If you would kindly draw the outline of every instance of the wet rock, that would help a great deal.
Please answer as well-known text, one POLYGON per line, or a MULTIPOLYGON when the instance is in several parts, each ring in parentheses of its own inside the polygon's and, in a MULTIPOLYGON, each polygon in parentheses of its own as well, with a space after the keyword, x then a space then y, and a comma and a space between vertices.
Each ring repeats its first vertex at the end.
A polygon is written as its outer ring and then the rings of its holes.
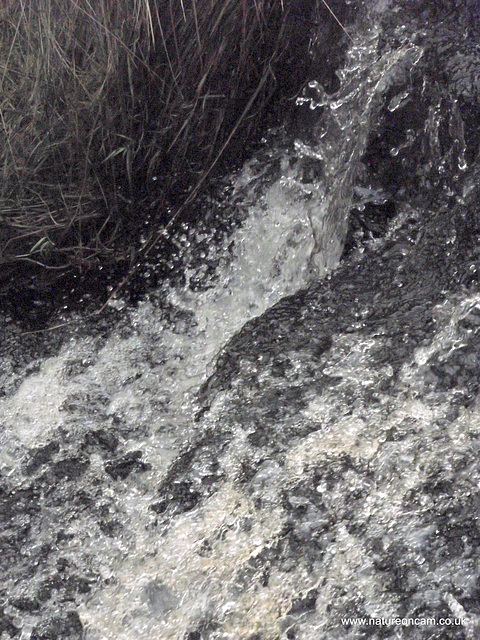
POLYGON ((118 437, 113 432, 102 429, 97 429, 86 434, 84 440, 86 452, 90 453, 94 451, 98 451, 104 455, 107 454, 111 454, 115 453, 119 442, 118 437))
POLYGON ((90 464, 88 459, 81 457, 71 457, 73 458, 59 460, 53 464, 52 469, 56 478, 60 479, 64 479, 68 481, 76 480, 85 473, 90 464))
POLYGON ((75 393, 68 396, 61 405, 60 410, 70 413, 91 414, 104 413, 105 407, 108 403, 108 398, 100 392, 96 393, 75 393))
POLYGON ((105 472, 115 480, 120 479, 125 480, 132 472, 135 473, 145 472, 151 468, 149 464, 142 461, 143 451, 131 451, 115 459, 107 461, 105 464, 105 472))
POLYGON ((78 615, 75 611, 70 611, 61 616, 54 617, 49 621, 34 628, 31 635, 31 640, 81 640, 83 636, 83 626, 78 615))
POLYGON ((64 371, 64 375, 68 378, 73 378, 83 373, 93 364, 93 360, 90 358, 85 358, 81 359, 68 360, 65 364, 64 371))
MULTIPOLYGON (((471 38, 476 30, 458 2, 442 2, 400 3, 389 13, 387 31, 375 41, 375 54, 386 62, 376 98, 378 107, 365 139, 364 153, 350 173, 354 208, 347 249, 339 267, 327 277, 286 298, 246 324, 222 348, 198 397, 197 422, 178 428, 169 422, 185 418, 171 390, 157 403, 165 379, 154 366, 167 356, 155 345, 159 329, 173 334, 175 360, 179 343, 196 329, 194 312, 169 303, 142 342, 147 319, 119 329, 117 346, 130 339, 136 352, 127 376, 118 383, 113 372, 103 390, 98 377, 87 390, 75 388, 76 380, 97 366, 91 356, 67 360, 61 371, 62 383, 69 386, 61 415, 73 429, 30 451, 23 442, 26 475, 5 477, 0 491, 0 561, 10 589, 4 596, 13 609, 36 620, 32 638, 82 638, 84 622, 72 610, 83 602, 82 613, 93 627, 108 608, 131 636, 160 621, 172 636, 195 640, 235 635, 241 640, 391 638, 474 640, 479 630, 480 401, 479 308, 478 283, 471 268, 478 262, 479 211, 476 117, 466 116, 465 103, 475 101, 475 77, 466 89, 455 65, 471 71, 476 69, 469 42, 447 41, 455 14, 471 38), (342 623, 344 617, 365 616, 368 620, 393 616, 463 618, 462 624, 450 628, 342 623), (142 393, 156 425, 129 421, 122 394, 130 389, 132 397, 142 393), (423 57, 390 79, 388 62, 408 48, 422 47, 423 57), (163 436, 174 433, 173 459, 162 456, 163 436), (149 460, 160 460, 158 470, 142 459, 148 446, 156 450, 149 460), (107 412, 113 394, 120 405, 118 413, 107 412), (125 452, 120 442, 129 442, 142 449, 125 452), (51 610, 59 604, 67 609, 63 618, 51 610)), ((324 175, 325 160, 304 162, 300 182, 304 187, 324 175)), ((9 609, 0 622, 0 630, 16 636, 15 618, 9 609)))
POLYGON ((168 510, 168 515, 174 515, 187 512, 193 509, 200 501, 202 494, 194 487, 193 483, 185 482, 177 482, 172 485, 168 494, 159 501, 154 503, 150 507, 156 514, 163 514, 168 510))
POLYGON ((46 445, 37 449, 33 454, 31 459, 26 468, 27 473, 33 473, 37 471, 41 466, 49 462, 54 454, 58 453, 59 449, 59 445, 56 441, 52 441, 46 445))

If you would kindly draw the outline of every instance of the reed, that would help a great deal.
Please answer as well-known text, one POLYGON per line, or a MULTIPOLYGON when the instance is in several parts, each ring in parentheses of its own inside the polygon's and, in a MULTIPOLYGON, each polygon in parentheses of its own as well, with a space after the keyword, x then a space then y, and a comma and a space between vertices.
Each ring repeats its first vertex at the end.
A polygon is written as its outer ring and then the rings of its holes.
POLYGON ((2 0, 0 14, 0 266, 16 263, 36 265, 56 273, 74 269, 86 270, 104 263, 131 260, 138 248, 135 240, 148 217, 153 239, 187 201, 199 191, 214 167, 244 141, 259 135, 280 96, 287 100, 300 88, 309 25, 308 18, 316 5, 315 1, 245 0, 20 0, 2 0), (292 63, 299 76, 292 83, 292 63))

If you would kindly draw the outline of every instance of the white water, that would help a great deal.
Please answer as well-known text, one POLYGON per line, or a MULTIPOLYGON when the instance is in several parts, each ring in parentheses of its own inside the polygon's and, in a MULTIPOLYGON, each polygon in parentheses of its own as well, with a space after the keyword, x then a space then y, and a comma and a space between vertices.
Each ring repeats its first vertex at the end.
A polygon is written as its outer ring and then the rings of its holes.
POLYGON ((323 162, 325 196, 312 215, 312 226, 316 243, 313 259, 319 277, 323 276, 337 265, 342 253, 348 221, 347 213, 354 197, 354 185, 361 170, 360 160, 365 152, 370 133, 375 125, 387 90, 406 77, 423 55, 422 48, 403 38, 401 46, 393 50, 387 50, 381 56, 377 53, 380 43, 381 31, 373 22, 369 28, 359 30, 350 44, 346 65, 338 74, 342 86, 333 96, 327 95, 321 85, 315 81, 310 81, 307 96, 298 98, 297 104, 308 104, 311 110, 327 107, 321 122, 321 129, 316 132, 318 142, 308 149, 299 146, 306 154, 323 162))
MULTIPOLYGON (((393 402, 385 394, 374 408, 357 403, 353 411, 343 408, 338 395, 312 395, 308 408, 295 418, 299 425, 318 422, 318 429, 292 443, 282 471, 275 459, 264 461, 251 490, 262 494, 264 509, 257 509, 254 497, 239 491, 233 482, 241 460, 251 454, 245 433, 239 428, 221 462, 230 475, 215 494, 198 508, 177 517, 168 531, 159 530, 150 506, 155 500, 157 487, 185 444, 218 425, 229 397, 222 394, 200 426, 195 420, 197 390, 211 372, 217 353, 242 326, 280 300, 337 266, 343 241, 342 220, 354 196, 354 176, 383 94, 394 79, 417 63, 423 51, 407 43, 390 56, 377 57, 379 31, 373 26, 354 38, 338 95, 317 102, 330 110, 322 136, 314 147, 297 144, 294 151, 271 149, 271 159, 280 159, 281 177, 257 190, 263 165, 253 159, 235 179, 232 199, 249 211, 245 222, 219 250, 224 258, 210 289, 194 293, 187 283, 182 289, 164 285, 133 309, 123 308, 124 317, 106 339, 94 337, 72 339, 57 356, 41 361, 39 370, 29 374, 15 393, 0 400, 2 420, 0 470, 20 489, 26 481, 21 470, 32 449, 59 438, 73 454, 76 442, 93 429, 118 427, 119 438, 126 451, 141 450, 150 470, 117 480, 105 476, 102 457, 90 454, 90 466, 76 484, 122 524, 122 534, 110 537, 99 530, 97 513, 70 513, 68 487, 60 504, 42 497, 42 511, 30 536, 31 551, 43 544, 53 544, 59 527, 72 536, 62 553, 75 567, 100 575, 101 585, 77 600, 86 640, 181 640, 200 620, 222 620, 222 628, 208 636, 220 640, 246 638, 260 630, 264 640, 280 638, 279 621, 284 619, 292 596, 323 585, 324 575, 333 575, 341 588, 356 583, 374 614, 394 615, 397 604, 370 575, 366 552, 344 526, 323 560, 312 568, 302 564, 289 573, 274 567, 267 586, 260 588, 258 576, 245 584, 237 574, 282 536, 281 492, 331 454, 348 453, 368 462, 375 460, 387 476, 394 464, 410 473, 396 476, 390 485, 373 489, 362 514, 367 522, 373 511, 381 521, 397 520, 414 542, 419 532, 401 519, 399 500, 421 482, 423 470, 415 455, 424 431, 447 411, 447 400, 433 408, 417 398, 422 366, 433 352, 459 347, 456 324, 479 301, 477 297, 451 304, 452 322, 439 319, 439 331, 432 345, 417 350, 413 364, 402 369, 403 396, 393 402), (326 181, 305 183, 298 174, 305 156, 324 162, 326 181), (404 444, 386 444, 386 432, 409 421, 414 426, 404 444), (213 545, 209 554, 198 553, 206 539, 213 545), (166 302, 176 314, 173 321, 165 314, 166 302)), ((384 340, 335 335, 328 375, 340 376, 346 389, 373 388, 392 375, 388 368, 376 370, 372 354, 384 340)), ((318 596, 314 621, 303 629, 301 640, 323 640, 330 603, 338 597, 331 581, 318 596)), ((461 415, 451 428, 450 436, 458 448, 466 447, 462 424, 468 419, 473 431, 480 429, 476 409, 469 416, 461 415)), ((10 608, 22 628, 20 640, 29 640, 38 617, 10 608)), ((14 575, 7 589, 14 595, 34 594, 40 575, 20 583, 14 575)), ((333 503, 342 499, 319 484, 315 490, 333 503)), ((379 195, 368 191, 359 193, 363 202, 379 195)), ((65 609, 52 595, 49 608, 65 609)), ((438 454, 432 446, 424 454, 429 461, 438 454)), ((292 363, 301 371, 302 363, 298 356, 292 363)), ((357 489, 353 475, 348 490, 357 489)))
MULTIPOLYGON (((180 290, 167 284, 133 309, 123 309, 126 318, 104 343, 99 337, 72 339, 57 356, 42 361, 38 371, 28 376, 14 394, 1 400, 0 470, 23 485, 18 466, 28 459, 29 451, 65 434, 79 441, 88 430, 110 426, 119 419, 132 432, 125 447, 130 451, 140 447, 144 453, 142 460, 153 468, 132 480, 107 482, 101 499, 110 501, 128 532, 115 539, 102 536, 94 519, 71 519, 65 530, 75 538, 67 554, 75 565, 94 566, 104 580, 113 580, 114 584, 80 607, 87 640, 131 640, 181 637, 180 629, 204 606, 206 585, 198 581, 187 587, 188 577, 210 571, 195 564, 192 553, 201 531, 221 523, 236 499, 235 493, 223 495, 221 504, 212 504, 202 523, 183 529, 181 523, 172 543, 164 545, 156 529, 150 530, 148 505, 154 500, 156 486, 182 446, 195 436, 195 393, 208 374, 218 351, 250 318, 255 317, 286 295, 306 285, 311 276, 309 262, 313 246, 310 212, 322 197, 322 187, 311 186, 307 203, 301 198, 304 185, 299 182, 285 152, 281 152, 282 177, 266 187, 255 203, 249 203, 247 220, 222 247, 210 249, 224 253, 221 269, 210 290, 194 293, 187 285, 180 290), (165 319, 165 301, 186 321, 165 319), (175 597, 154 587, 157 577, 163 585, 175 584, 175 597), (91 400, 99 397, 106 398, 99 411, 91 400), (176 611, 166 624, 164 617, 174 603, 176 611), (81 373, 67 374, 73 368, 81 373), (233 241, 233 253, 227 250, 233 241)), ((68 506, 46 511, 34 544, 51 543, 57 527, 56 520, 69 522, 68 506)), ((241 205, 240 191, 251 199, 250 183, 255 181, 258 195, 256 163, 252 160, 234 180, 236 187, 232 197, 241 205)), ((99 478, 105 484, 101 457, 92 453, 89 470, 79 483, 89 491, 99 478)), ((22 640, 27 640, 37 618, 21 613, 22 640)), ((10 594, 25 594, 24 585, 9 584, 10 594)), ((239 548, 226 549, 227 555, 235 558, 239 548)), ((230 567, 225 563, 225 576, 217 576, 216 581, 225 580, 230 567)), ((237 544, 252 545, 249 536, 237 544)))
MULTIPOLYGON (((366 33, 358 35, 351 49, 346 69, 341 73, 342 86, 334 100, 322 96, 332 113, 327 129, 313 148, 296 142, 294 152, 284 149, 271 149, 271 161, 280 160, 281 176, 272 183, 267 180, 258 197, 258 185, 266 166, 253 158, 233 180, 232 201, 249 211, 246 221, 222 247, 211 246, 210 251, 223 253, 224 258, 211 288, 201 293, 191 291, 187 281, 196 274, 186 272, 187 285, 180 289, 165 285, 127 313, 132 330, 128 338, 115 331, 98 353, 97 340, 91 338, 66 345, 58 357, 43 362, 39 373, 30 375, 13 397, 2 400, 0 406, 6 428, 1 435, 3 457, 16 445, 38 446, 47 441, 51 431, 64 423, 60 408, 65 397, 91 387, 110 397, 109 414, 120 414, 155 428, 178 421, 189 423, 194 393, 208 375, 215 356, 226 342, 250 319, 261 314, 283 297, 300 289, 338 264, 344 238, 336 230, 344 226, 354 194, 352 182, 357 160, 364 151, 374 104, 378 107, 380 92, 398 72, 398 64, 412 64, 412 50, 417 60, 421 52, 411 46, 401 50, 389 61, 384 57, 377 63, 378 30, 374 26, 366 33), (301 174, 303 159, 314 157, 326 161, 326 181, 305 182, 301 174), (158 416, 155 408, 139 398, 146 392, 165 395, 182 417, 158 416), (95 365, 70 382, 62 379, 62 368, 70 361, 88 362, 96 358, 95 365), (187 320, 176 322, 174 328, 164 317, 162 306, 166 300, 187 320), (358 107, 359 90, 352 90, 353 80, 359 74, 366 79, 366 93, 358 107), (335 203, 343 210, 334 216, 330 212, 335 203), (141 382, 129 382, 137 374, 142 375, 141 382), (317 268, 312 270, 312 254, 317 268), (234 244, 232 255, 227 249, 234 244)), ((114 306, 124 307, 123 301, 112 301, 114 306)), ((369 200, 368 192, 362 196, 362 204, 369 200)))

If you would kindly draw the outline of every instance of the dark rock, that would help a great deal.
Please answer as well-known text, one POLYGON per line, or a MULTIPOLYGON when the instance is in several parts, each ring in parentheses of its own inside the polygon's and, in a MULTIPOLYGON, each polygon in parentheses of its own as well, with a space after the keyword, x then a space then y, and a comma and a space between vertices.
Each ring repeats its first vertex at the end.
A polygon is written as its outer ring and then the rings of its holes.
POLYGON ((203 495, 193 487, 192 483, 184 482, 177 482, 172 485, 168 494, 159 501, 149 506, 156 514, 164 514, 168 509, 168 513, 174 515, 190 511, 197 505, 203 495))
POLYGON ((61 616, 55 617, 45 623, 34 628, 31 636, 31 640, 82 640, 83 636, 83 626, 78 615, 75 611, 70 611, 61 616))
POLYGON ((90 464, 88 459, 83 457, 74 457, 72 458, 60 460, 54 463, 52 467, 54 475, 59 479, 64 479, 68 481, 76 480, 85 473, 90 464))
POLYGON ((54 454, 58 453, 59 449, 59 445, 58 442, 53 441, 42 447, 36 449, 29 463, 26 468, 27 473, 33 473, 38 470, 39 467, 49 462, 54 454))
POLYGON ((119 441, 117 436, 110 431, 107 431, 103 429, 99 429, 85 434, 85 450, 90 453, 94 451, 98 450, 102 453, 108 453, 112 454, 116 451, 119 441))
POLYGON ((143 451, 133 451, 127 453, 120 457, 106 462, 105 465, 105 472, 115 480, 120 479, 125 480, 132 472, 137 473, 144 472, 150 469, 151 465, 142 461, 143 451))

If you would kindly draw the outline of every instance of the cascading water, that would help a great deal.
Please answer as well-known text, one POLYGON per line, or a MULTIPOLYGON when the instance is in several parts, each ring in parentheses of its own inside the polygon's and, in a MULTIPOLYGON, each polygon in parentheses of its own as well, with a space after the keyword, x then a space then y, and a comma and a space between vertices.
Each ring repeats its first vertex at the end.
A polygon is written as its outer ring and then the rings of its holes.
MULTIPOLYGON (((133 309, 117 300, 114 320, 68 318, 65 327, 32 339, 30 355, 17 363, 15 341, 27 340, 7 318, 2 318, 0 497, 1 639, 170 640, 320 640, 360 638, 475 638, 478 634, 480 467, 479 356, 478 231, 478 143, 469 117, 476 84, 460 73, 456 53, 435 69, 460 10, 446 6, 444 22, 419 25, 409 6, 378 2, 374 9, 359 12, 335 94, 327 95, 314 78, 299 100, 300 118, 308 120, 308 135, 289 134, 251 160, 232 180, 231 205, 245 210, 244 223, 221 245, 210 248, 219 264, 213 277, 199 266, 186 268, 184 286, 165 283, 133 309), (407 629, 391 620, 414 620, 407 629)), ((208 245, 208 238, 196 237, 186 252, 208 245)))

